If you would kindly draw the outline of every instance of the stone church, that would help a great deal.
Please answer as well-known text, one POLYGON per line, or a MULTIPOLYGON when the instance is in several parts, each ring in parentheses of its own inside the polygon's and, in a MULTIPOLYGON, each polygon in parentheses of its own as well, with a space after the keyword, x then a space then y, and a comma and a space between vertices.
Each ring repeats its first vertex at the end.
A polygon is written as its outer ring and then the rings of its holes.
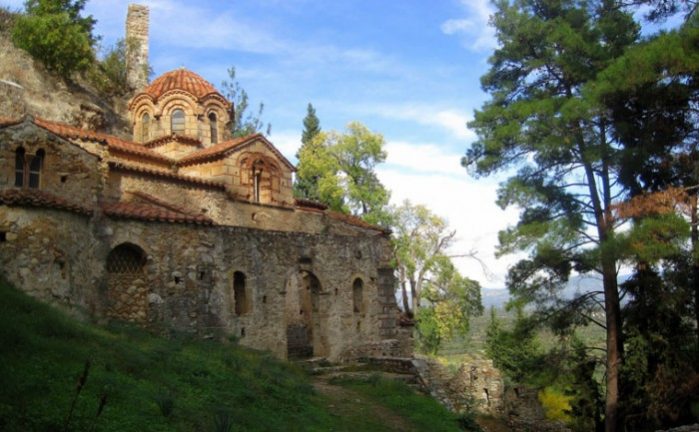
POLYGON ((236 139, 230 136, 231 103, 207 81, 187 68, 170 71, 147 83, 148 37, 148 9, 131 4, 127 20, 127 39, 139 41, 128 53, 129 81, 138 90, 128 105, 132 137, 126 139, 28 115, 21 119, 0 118, 0 270, 6 280, 37 298, 60 305, 78 315, 135 322, 163 333, 184 331, 203 337, 235 337, 242 345, 270 351, 281 357, 324 357, 336 362, 363 356, 401 356, 409 354, 411 343, 398 326, 389 232, 358 219, 331 211, 320 204, 294 199, 292 192, 293 165, 261 133, 236 139))

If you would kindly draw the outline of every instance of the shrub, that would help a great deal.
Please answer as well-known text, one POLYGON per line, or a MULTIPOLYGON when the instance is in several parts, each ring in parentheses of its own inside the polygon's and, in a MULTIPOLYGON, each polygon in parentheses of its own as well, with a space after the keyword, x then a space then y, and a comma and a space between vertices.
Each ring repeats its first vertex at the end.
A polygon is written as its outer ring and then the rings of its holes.
POLYGON ((570 411, 571 407, 570 403, 571 397, 566 395, 552 387, 546 387, 538 393, 538 398, 544 409, 546 417, 551 420, 567 422, 571 421, 570 411))
POLYGON ((84 4, 84 0, 71 3, 66 0, 30 0, 26 2, 27 14, 17 17, 12 30, 12 39, 15 45, 23 49, 45 65, 48 70, 55 72, 61 76, 68 77, 73 71, 85 71, 94 61, 93 46, 96 40, 91 34, 95 21, 91 16, 83 17, 79 15, 84 4))

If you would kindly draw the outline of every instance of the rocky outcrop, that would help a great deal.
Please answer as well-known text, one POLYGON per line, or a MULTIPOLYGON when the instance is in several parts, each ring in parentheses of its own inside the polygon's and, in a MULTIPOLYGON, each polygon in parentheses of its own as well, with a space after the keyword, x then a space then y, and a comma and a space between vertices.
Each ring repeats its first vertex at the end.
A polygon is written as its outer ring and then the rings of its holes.
POLYGON ((125 120, 127 111, 126 102, 122 100, 108 100, 91 87, 87 80, 77 75, 73 77, 74 81, 68 82, 48 72, 41 63, 33 59, 29 54, 14 46, 7 34, 0 32, 0 117, 16 118, 28 115, 44 118, 98 131, 110 133, 130 138, 131 132, 125 120))

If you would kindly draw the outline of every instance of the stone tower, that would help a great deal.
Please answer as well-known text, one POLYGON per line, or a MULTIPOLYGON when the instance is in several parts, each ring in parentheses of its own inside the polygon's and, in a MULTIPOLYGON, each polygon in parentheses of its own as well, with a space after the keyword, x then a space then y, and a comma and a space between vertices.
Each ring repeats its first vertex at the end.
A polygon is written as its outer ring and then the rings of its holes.
POLYGON ((144 88, 148 83, 148 47, 149 43, 148 39, 149 29, 149 10, 147 6, 135 4, 129 4, 126 22, 126 57, 127 81, 131 88, 136 90, 144 88))

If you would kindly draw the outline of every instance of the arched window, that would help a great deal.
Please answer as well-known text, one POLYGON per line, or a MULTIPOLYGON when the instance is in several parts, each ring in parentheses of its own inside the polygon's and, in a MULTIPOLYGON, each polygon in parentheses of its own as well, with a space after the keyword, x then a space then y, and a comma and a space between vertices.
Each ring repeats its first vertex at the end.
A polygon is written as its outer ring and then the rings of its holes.
POLYGON ((171 115, 171 133, 183 133, 185 130, 185 114, 183 110, 178 108, 173 111, 171 115))
POLYGON ((15 180, 15 186, 19 187, 23 187, 25 182, 25 152, 24 148, 20 147, 16 149, 15 180))
POLYGON ((210 126, 210 129, 211 143, 214 144, 218 143, 217 120, 216 113, 211 112, 208 117, 210 126))
POLYGON ((107 258, 106 269, 108 273, 129 274, 134 274, 141 273, 145 265, 146 259, 145 253, 142 249, 135 245, 127 243, 123 243, 111 250, 107 258))
POLYGON ((150 133, 149 128, 150 130, 150 117, 148 113, 144 113, 142 117, 141 138, 141 142, 147 142, 149 139, 150 133))
POLYGON ((363 300, 363 282, 361 278, 356 278, 353 284, 353 311, 356 313, 364 313, 363 300))
POLYGON ((16 150, 15 167, 15 186, 19 187, 40 188, 40 179, 45 153, 41 148, 35 155, 27 155, 25 149, 20 147, 16 150))
POLYGON ((253 164, 252 171, 253 193, 253 202, 260 202, 261 198, 261 186, 262 174, 264 163, 261 161, 257 161, 253 164))
POLYGON ((249 306, 246 284, 246 277, 244 273, 237 271, 234 274, 233 288, 234 294, 234 311, 236 316, 239 316, 249 312, 250 307, 249 306))

